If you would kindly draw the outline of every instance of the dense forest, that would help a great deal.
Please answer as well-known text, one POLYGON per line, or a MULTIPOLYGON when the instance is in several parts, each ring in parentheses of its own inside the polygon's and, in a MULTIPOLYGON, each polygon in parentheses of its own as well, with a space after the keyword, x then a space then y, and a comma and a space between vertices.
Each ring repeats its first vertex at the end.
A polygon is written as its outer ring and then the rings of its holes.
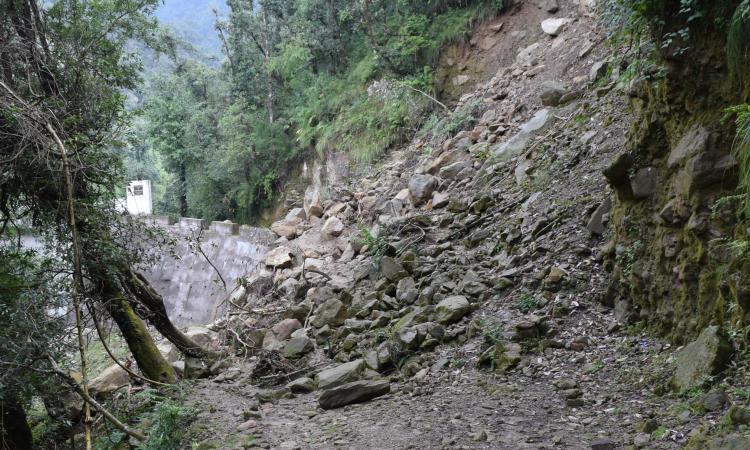
POLYGON ((616 0, 561 2, 550 0, 231 0, 199 6, 218 10, 197 20, 157 0, 0 0, 0 450, 53 449, 304 448, 453 448, 620 448, 747 448, 750 425, 750 78, 750 0, 616 0), (362 177, 357 193, 344 189, 320 204, 293 209, 267 237, 258 268, 229 285, 201 247, 200 234, 178 235, 124 215, 117 205, 127 180, 153 180, 157 213, 254 224, 261 211, 274 203, 297 164, 341 151, 364 169, 396 148, 400 157, 362 177), (203 258, 223 285, 227 315, 196 331, 174 325, 165 297, 149 283, 145 271, 164 255, 174 255, 177 239, 203 258), (436 74, 442 51, 458 42, 469 56, 504 59, 505 66, 466 91, 472 109, 442 103, 436 74))

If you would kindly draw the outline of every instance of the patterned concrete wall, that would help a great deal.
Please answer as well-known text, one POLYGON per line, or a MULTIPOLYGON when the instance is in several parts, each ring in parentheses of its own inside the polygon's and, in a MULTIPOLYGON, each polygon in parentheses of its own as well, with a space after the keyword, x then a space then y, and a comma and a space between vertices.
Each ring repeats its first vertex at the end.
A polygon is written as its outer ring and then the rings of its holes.
POLYGON ((172 232, 178 240, 175 250, 177 258, 165 254, 156 265, 144 274, 149 281, 164 298, 171 319, 179 325, 207 324, 224 313, 223 300, 236 285, 237 279, 252 272, 261 261, 274 237, 272 233, 266 229, 256 228, 228 222, 212 222, 208 227, 206 221, 199 219, 182 218, 175 224, 166 217, 153 216, 150 221, 172 232), (200 252, 191 250, 188 241, 196 242, 198 236, 202 250, 227 283, 226 292, 216 271, 200 252))

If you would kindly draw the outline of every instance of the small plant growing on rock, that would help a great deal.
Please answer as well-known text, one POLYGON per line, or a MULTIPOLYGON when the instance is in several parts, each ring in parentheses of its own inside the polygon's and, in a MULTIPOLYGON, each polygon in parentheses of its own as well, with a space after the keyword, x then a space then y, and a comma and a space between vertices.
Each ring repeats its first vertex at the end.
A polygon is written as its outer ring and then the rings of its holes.
POLYGON ((598 362, 587 365, 584 369, 583 372, 588 375, 596 373, 603 369, 605 366, 603 362, 598 362))
POLYGON ((529 293, 523 293, 516 304, 516 308, 521 312, 525 314, 529 312, 538 308, 539 304, 539 299, 535 296, 529 293))
POLYGON ((369 228, 360 223, 358 226, 359 233, 358 242, 367 247, 367 251, 372 257, 373 268, 378 269, 380 264, 380 261, 385 254, 388 245, 386 241, 383 237, 373 235, 369 228))
POLYGON ((481 332, 485 342, 490 345, 493 345, 500 342, 502 335, 503 329, 500 324, 491 322, 486 320, 481 320, 479 324, 480 326, 481 332))

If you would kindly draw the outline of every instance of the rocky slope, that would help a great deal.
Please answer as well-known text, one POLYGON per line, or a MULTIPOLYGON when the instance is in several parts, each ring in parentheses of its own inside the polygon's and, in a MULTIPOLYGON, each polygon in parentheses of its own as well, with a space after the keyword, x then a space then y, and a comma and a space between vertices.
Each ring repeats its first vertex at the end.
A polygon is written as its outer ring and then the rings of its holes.
MULTIPOLYGON (((265 259, 266 269, 250 275, 231 297, 232 311, 204 334, 217 345, 232 345, 237 356, 209 369, 187 360, 185 375, 204 378, 191 392, 192 403, 202 410, 189 435, 212 448, 594 448, 746 448, 749 443, 734 427, 750 421, 743 369, 734 370, 710 391, 703 391, 703 380, 725 368, 730 350, 721 329, 697 322, 683 341, 703 334, 683 350, 643 333, 634 323, 633 305, 618 287, 623 266, 642 257, 621 244, 623 227, 648 243, 665 233, 640 222, 637 232, 628 228, 630 202, 655 196, 663 217, 686 217, 670 199, 673 212, 665 211, 666 186, 653 176, 659 165, 625 166, 629 196, 621 194, 622 179, 611 176, 626 147, 626 133, 635 119, 629 104, 635 82, 621 83, 620 66, 610 61, 589 2, 519 1, 497 19, 482 25, 446 78, 465 89, 441 130, 450 129, 450 119, 468 116, 463 129, 444 140, 438 127, 391 153, 369 176, 306 192, 303 208, 296 208, 270 228, 280 237, 265 259), (464 62, 503 54, 489 80, 464 62), (607 269, 615 269, 614 285, 607 269)), ((701 128, 691 128, 684 140, 704 142, 701 128)), ((653 311, 640 307, 637 312, 644 319, 653 311)))

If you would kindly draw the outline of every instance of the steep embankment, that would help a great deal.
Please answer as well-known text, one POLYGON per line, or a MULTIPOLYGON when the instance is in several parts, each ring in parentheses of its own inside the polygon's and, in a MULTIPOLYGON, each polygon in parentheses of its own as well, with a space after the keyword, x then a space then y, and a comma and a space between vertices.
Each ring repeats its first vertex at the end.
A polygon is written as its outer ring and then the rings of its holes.
MULTIPOLYGON (((228 320, 211 326, 237 348, 238 359, 226 362, 221 374, 198 384, 191 394, 200 411, 189 437, 220 448, 554 448, 683 447, 691 436, 714 430, 731 401, 743 402, 741 371, 724 380, 721 389, 701 392, 702 380, 727 360, 722 338, 710 327, 698 341, 676 355, 671 345, 640 333, 628 319, 634 317, 629 301, 645 292, 657 295, 648 279, 633 285, 634 297, 617 294, 624 266, 633 275, 640 259, 665 260, 646 251, 631 252, 621 243, 625 232, 644 242, 665 242, 667 224, 653 226, 645 219, 670 200, 671 184, 652 177, 670 170, 668 144, 699 141, 704 134, 690 121, 661 134, 651 105, 629 110, 630 100, 660 97, 640 82, 618 83, 620 67, 608 64, 602 36, 586 5, 523 1, 492 22, 482 25, 449 77, 454 86, 473 85, 473 89, 461 95, 451 116, 391 155, 367 177, 307 193, 304 208, 295 209, 271 228, 281 237, 266 258, 267 270, 250 275, 231 301, 239 307, 228 320), (635 123, 630 140, 639 149, 659 136, 661 145, 652 162, 624 167, 629 195, 620 192, 625 180, 611 177, 627 146, 626 132, 635 123), (492 57, 494 51, 504 55, 490 79, 481 80, 481 70, 460 66, 472 58, 492 57), (620 195, 614 199, 603 174, 606 170, 620 195), (614 285, 606 269, 614 267, 614 285), (684 394, 670 393, 676 385, 684 394)), ((722 443, 740 448, 748 442, 741 435, 729 433, 722 443)), ((699 150, 679 150, 679 164, 703 154, 699 150)), ((688 299, 696 285, 682 284, 678 295, 688 299)), ((744 411, 735 407, 729 417, 742 423, 744 411)), ((708 322, 699 320, 688 328, 694 335, 708 322)), ((195 370, 188 361, 188 374, 211 375, 211 370, 195 370)), ((659 310, 640 307, 637 312, 644 318, 659 310)), ((714 175, 719 163, 713 159, 708 171, 714 175)), ((711 196, 698 203, 702 212, 711 196)), ((733 430, 730 419, 722 430, 733 430)))

